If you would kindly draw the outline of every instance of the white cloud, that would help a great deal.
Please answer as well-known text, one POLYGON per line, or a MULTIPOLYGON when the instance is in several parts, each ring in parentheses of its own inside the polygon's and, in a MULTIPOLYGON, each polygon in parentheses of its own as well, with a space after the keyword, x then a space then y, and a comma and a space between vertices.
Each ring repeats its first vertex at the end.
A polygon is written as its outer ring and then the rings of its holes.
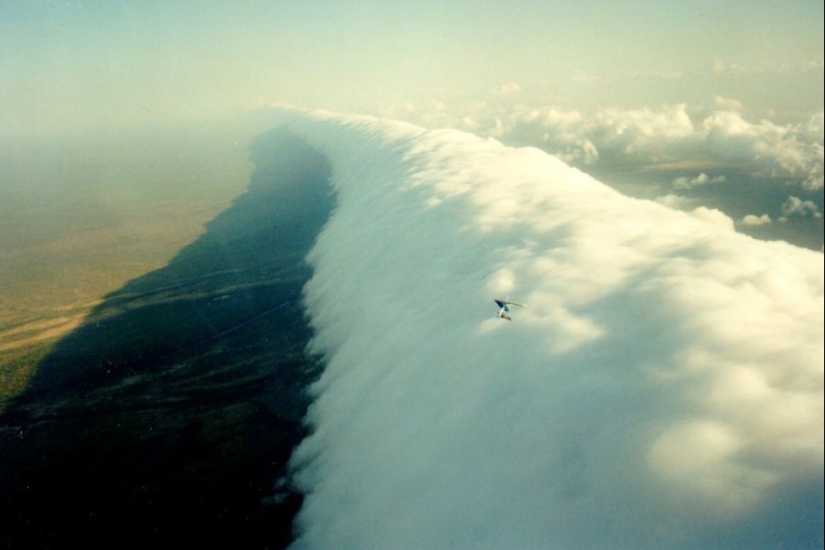
POLYGON ((698 207, 690 212, 691 215, 699 219, 701 219, 715 226, 716 228, 724 230, 734 231, 734 221, 728 216, 719 210, 705 207, 698 207))
POLYGON ((744 110, 744 105, 739 101, 735 99, 728 98, 724 98, 719 96, 715 96, 714 101, 716 108, 723 111, 729 111, 740 112, 744 110))
POLYGON ((752 215, 747 215, 742 219, 740 223, 745 226, 756 227, 760 226, 771 225, 772 221, 769 215, 765 214, 760 216, 752 215))
POLYGON ((310 349, 326 358, 326 371, 312 390, 314 401, 307 419, 313 431, 293 457, 294 480, 307 494, 299 516, 297 548, 605 548, 694 548, 775 546, 782 541, 821 537, 821 494, 823 458, 823 269, 821 254, 777 242, 760 242, 730 231, 731 220, 706 208, 687 215, 652 202, 627 198, 537 149, 516 149, 455 131, 428 131, 406 124, 320 114, 287 119, 288 126, 330 157, 339 204, 309 257, 315 273, 305 289, 307 310, 315 331, 310 349), (529 305, 514 312, 512 323, 495 318, 494 298, 506 294, 529 305), (788 516, 786 511, 810 509, 809 524, 788 516))
POLYGON ((696 207, 697 201, 694 199, 674 194, 667 194, 669 195, 660 196, 655 198, 655 202, 663 205, 675 210, 688 210, 696 207))
POLYGON ((604 109, 588 114, 552 106, 541 107, 507 102, 463 102, 449 105, 436 113, 425 106, 401 112, 392 108, 384 114, 421 122, 430 127, 460 128, 510 141, 538 146, 568 162, 594 163, 599 160, 630 161, 643 166, 660 163, 676 162, 699 165, 711 165, 737 171, 797 180, 808 190, 823 189, 823 113, 819 111, 802 124, 777 124, 767 120, 755 122, 745 119, 741 113, 741 103, 731 99, 716 98, 717 110, 701 115, 691 114, 688 105, 682 104, 632 110, 604 109))
POLYGON ((673 188, 676 190, 683 190, 692 189, 706 185, 720 183, 727 181, 725 176, 709 177, 706 173, 702 173, 693 178, 684 177, 679 177, 673 181, 673 188))
POLYGON ((813 202, 809 200, 803 200, 795 196, 789 196, 782 206, 782 212, 785 217, 797 216, 800 217, 808 217, 821 218, 822 214, 819 210, 818 206, 813 202))

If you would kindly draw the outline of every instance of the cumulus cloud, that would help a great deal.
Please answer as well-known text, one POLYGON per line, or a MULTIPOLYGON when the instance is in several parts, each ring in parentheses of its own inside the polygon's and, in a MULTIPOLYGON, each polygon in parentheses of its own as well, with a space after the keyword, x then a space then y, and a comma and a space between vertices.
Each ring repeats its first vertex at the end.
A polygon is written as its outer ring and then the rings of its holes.
POLYGON ((692 189, 710 184, 722 183, 726 181, 726 176, 718 176, 711 178, 706 173, 702 173, 692 179, 684 176, 678 178, 673 181, 673 188, 676 190, 681 190, 692 189))
POLYGON ((644 165, 673 162, 712 165, 743 172, 794 180, 810 190, 823 189, 823 112, 818 112, 800 124, 777 124, 768 120, 750 121, 743 116, 741 103, 735 100, 716 97, 716 110, 702 114, 684 104, 624 110, 604 109, 588 114, 552 106, 538 107, 534 104, 476 101, 450 105, 436 112, 423 105, 420 110, 411 106, 403 113, 390 109, 389 115, 401 114, 408 120, 419 120, 429 127, 438 126, 461 128, 507 141, 538 146, 570 163, 592 164, 600 160, 630 161, 644 165))
POLYGON ((795 196, 789 196, 782 206, 782 210, 783 216, 788 217, 792 216, 821 218, 823 214, 819 211, 819 207, 813 202, 809 200, 803 200, 795 196))
POLYGON ((772 225, 772 221, 769 215, 765 214, 758 216, 750 214, 743 217, 741 224, 745 226, 756 227, 768 225, 772 225))
POLYGON ((663 205, 675 210, 686 210, 690 208, 695 208, 697 201, 694 199, 674 194, 667 194, 669 195, 660 196, 655 198, 655 202, 663 205))
POLYGON ((338 205, 309 256, 315 274, 305 289, 306 308, 315 332, 310 349, 325 359, 327 369, 312 390, 314 401, 307 420, 312 432, 292 457, 294 483, 307 494, 298 518, 296 548, 665 548, 772 547, 822 541, 823 421, 823 269, 821 254, 777 242, 760 242, 729 230, 732 222, 707 209, 690 214, 622 195, 535 148, 514 148, 456 131, 427 131, 414 125, 357 117, 316 114, 286 117, 285 125, 324 153, 331 162, 338 205), (496 319, 493 298, 507 295, 528 305, 513 313, 513 322, 496 319))
POLYGON ((744 110, 744 105, 739 101, 735 99, 728 98, 724 98, 719 96, 714 96, 714 102, 717 109, 725 111, 733 111, 738 112, 744 110))
POLYGON ((690 214, 697 218, 705 221, 715 226, 719 229, 725 230, 734 231, 734 220, 719 210, 705 207, 699 207, 690 212, 690 214))

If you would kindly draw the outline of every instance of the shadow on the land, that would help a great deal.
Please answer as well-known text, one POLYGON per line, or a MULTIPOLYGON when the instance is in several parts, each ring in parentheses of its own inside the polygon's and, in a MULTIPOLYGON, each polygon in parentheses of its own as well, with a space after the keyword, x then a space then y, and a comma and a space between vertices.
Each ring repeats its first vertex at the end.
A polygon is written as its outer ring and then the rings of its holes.
POLYGON ((284 475, 291 450, 304 436, 301 422, 307 407, 304 390, 318 375, 319 366, 303 352, 310 334, 300 304, 301 289, 311 273, 303 259, 331 212, 330 167, 323 157, 296 138, 278 131, 262 135, 250 149, 255 169, 247 192, 207 225, 207 232, 178 253, 168 266, 134 280, 107 297, 82 326, 62 340, 40 365, 29 387, 0 418, 0 545, 13 548, 117 547, 182 540, 190 547, 275 548, 289 544, 291 523, 301 496, 287 493, 272 498, 274 485, 284 475))

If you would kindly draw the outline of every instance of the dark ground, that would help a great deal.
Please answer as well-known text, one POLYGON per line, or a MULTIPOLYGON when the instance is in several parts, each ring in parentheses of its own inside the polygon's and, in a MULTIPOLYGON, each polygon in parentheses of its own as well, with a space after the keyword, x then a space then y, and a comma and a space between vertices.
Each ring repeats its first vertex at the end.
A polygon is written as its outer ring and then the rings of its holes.
POLYGON ((207 226, 207 233, 185 248, 164 268, 134 280, 105 298, 83 325, 63 339, 40 364, 26 391, 0 416, 0 546, 8 548, 113 548, 185 541, 187 547, 232 548, 283 548, 291 541, 291 523, 302 497, 277 484, 284 478, 291 450, 306 435, 301 422, 307 407, 305 389, 319 375, 320 365, 304 352, 310 333, 301 308, 301 288, 312 272, 303 259, 332 209, 327 161, 296 139, 276 132, 261 136, 251 149, 255 170, 247 192, 207 226))

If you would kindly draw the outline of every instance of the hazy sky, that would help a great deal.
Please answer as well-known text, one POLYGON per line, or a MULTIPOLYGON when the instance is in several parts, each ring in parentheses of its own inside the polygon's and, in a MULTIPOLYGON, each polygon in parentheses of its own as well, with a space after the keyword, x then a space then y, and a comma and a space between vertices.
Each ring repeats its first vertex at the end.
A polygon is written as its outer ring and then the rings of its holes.
POLYGON ((373 113, 409 101, 486 97, 495 90, 522 90, 520 100, 555 103, 577 109, 628 108, 672 103, 711 104, 716 96, 740 101, 756 114, 776 119, 800 120, 823 108, 823 2, 816 0, 754 0, 661 2, 657 1, 447 1, 332 0, 131 2, 102 0, 56 2, 36 0, 0 2, 0 127, 5 134, 47 132, 206 117, 273 103, 373 113))

